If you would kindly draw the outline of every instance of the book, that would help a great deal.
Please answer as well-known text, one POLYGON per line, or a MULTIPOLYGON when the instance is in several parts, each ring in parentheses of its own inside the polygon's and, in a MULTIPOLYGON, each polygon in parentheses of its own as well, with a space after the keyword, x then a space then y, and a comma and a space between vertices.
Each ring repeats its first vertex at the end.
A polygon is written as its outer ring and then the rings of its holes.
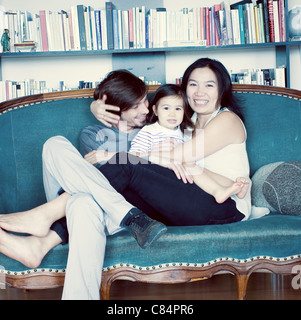
POLYGON ((273 0, 267 0, 268 2, 268 8, 269 26, 269 30, 270 42, 275 42, 275 38, 274 21, 274 11, 273 0))
POLYGON ((122 34, 123 48, 125 49, 129 49, 130 47, 130 38, 129 33, 130 35, 129 28, 129 12, 125 10, 123 10, 122 13, 122 34))
POLYGON ((274 24, 274 28, 275 42, 279 42, 280 40, 280 34, 279 23, 278 6, 278 1, 274 0, 273 1, 273 12, 274 24))
POLYGON ((89 11, 89 15, 91 23, 91 28, 92 46, 92 50, 98 50, 98 38, 97 40, 98 34, 96 30, 96 17, 94 9, 92 9, 89 11))
POLYGON ((77 10, 78 24, 79 42, 80 46, 80 50, 87 50, 86 30, 85 21, 85 12, 86 8, 82 5, 77 5, 77 10))
POLYGON ((81 46, 80 41, 79 28, 78 13, 77 6, 73 6, 72 5, 71 10, 72 27, 74 46, 74 50, 80 50, 81 46))
POLYGON ((48 43, 47 28, 46 23, 45 10, 41 10, 39 11, 40 19, 41 33, 42 47, 43 51, 47 52, 48 50, 49 52, 48 43))
POLYGON ((118 11, 115 9, 112 10, 113 29, 113 36, 114 42, 113 40, 114 45, 114 49, 120 49, 119 40, 119 26, 118 15, 118 11))
POLYGON ((101 11, 99 10, 95 10, 94 14, 95 18, 95 23, 96 41, 96 49, 93 50, 102 50, 102 40, 101 23, 101 11))
POLYGON ((102 48, 104 50, 108 50, 108 40, 107 25, 106 16, 106 12, 105 10, 101 10, 101 30, 102 48))
POLYGON ((105 5, 106 18, 107 32, 107 46, 108 50, 113 50, 114 48, 114 39, 113 20, 113 9, 114 7, 112 2, 106 2, 105 5))

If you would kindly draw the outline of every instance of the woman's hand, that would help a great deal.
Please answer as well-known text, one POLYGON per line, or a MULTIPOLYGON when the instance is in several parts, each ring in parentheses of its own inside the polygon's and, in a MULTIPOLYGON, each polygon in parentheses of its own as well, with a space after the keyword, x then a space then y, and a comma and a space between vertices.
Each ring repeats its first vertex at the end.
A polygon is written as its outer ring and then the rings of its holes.
POLYGON ((113 124, 117 124, 120 119, 119 115, 109 112, 112 111, 119 111, 119 107, 114 106, 106 104, 105 104, 107 97, 106 95, 103 95, 103 98, 101 99, 96 100, 91 103, 90 108, 91 111, 97 120, 110 128, 113 124))
POLYGON ((158 143, 153 146, 152 145, 151 152, 170 152, 175 148, 176 143, 174 139, 166 139, 164 142, 158 143))
POLYGON ((84 156, 85 160, 86 160, 90 163, 94 165, 95 164, 103 161, 107 161, 116 153, 114 152, 108 152, 104 150, 94 150, 84 156))
POLYGON ((171 155, 171 150, 167 150, 169 151, 161 152, 163 151, 155 152, 151 152, 149 156, 149 161, 151 162, 167 168, 174 171, 174 172, 179 180, 181 179, 184 183, 194 183, 193 177, 189 172, 184 166, 182 163, 177 163, 172 160, 171 155))

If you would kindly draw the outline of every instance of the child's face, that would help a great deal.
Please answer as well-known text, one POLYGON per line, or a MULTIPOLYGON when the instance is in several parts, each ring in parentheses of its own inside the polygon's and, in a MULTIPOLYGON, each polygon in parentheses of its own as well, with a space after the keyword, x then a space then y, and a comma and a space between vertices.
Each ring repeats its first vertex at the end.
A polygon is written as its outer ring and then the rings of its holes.
POLYGON ((153 109, 158 118, 158 121, 160 125, 164 127, 169 129, 173 129, 175 128, 182 123, 184 115, 184 111, 183 100, 181 97, 177 96, 169 96, 162 98, 159 100, 158 107, 154 106, 153 105, 153 109))

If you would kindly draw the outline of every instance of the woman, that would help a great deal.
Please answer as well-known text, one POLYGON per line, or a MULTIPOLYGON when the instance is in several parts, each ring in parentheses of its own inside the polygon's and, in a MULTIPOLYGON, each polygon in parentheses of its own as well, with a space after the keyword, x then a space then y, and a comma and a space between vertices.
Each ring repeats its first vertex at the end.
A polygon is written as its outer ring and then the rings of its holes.
MULTIPOLYGON (((193 114, 192 118, 195 123, 195 131, 192 139, 184 144, 176 147, 172 152, 150 153, 150 161, 160 165, 131 165, 138 162, 129 155, 129 161, 124 165, 118 164, 118 154, 115 165, 106 164, 100 168, 101 172, 105 175, 116 190, 122 193, 125 187, 131 189, 148 202, 168 220, 170 225, 183 225, 228 223, 247 219, 250 214, 251 206, 249 189, 245 199, 239 199, 236 195, 221 204, 216 203, 212 197, 204 192, 193 184, 184 184, 174 178, 174 174, 163 166, 170 167, 170 163, 181 164, 184 156, 186 162, 202 164, 204 168, 235 181, 236 177, 249 177, 249 166, 246 148, 246 132, 237 103, 232 93, 231 81, 228 72, 220 62, 209 59, 199 59, 186 70, 183 77, 183 88, 186 92, 193 114)), ((184 175, 181 165, 174 169, 179 179, 184 175)))

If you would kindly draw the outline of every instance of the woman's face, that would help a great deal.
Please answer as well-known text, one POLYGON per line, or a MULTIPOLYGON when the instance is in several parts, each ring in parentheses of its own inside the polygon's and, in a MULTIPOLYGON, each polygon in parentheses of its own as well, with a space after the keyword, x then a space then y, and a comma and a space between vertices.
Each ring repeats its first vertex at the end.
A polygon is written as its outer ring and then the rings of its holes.
POLYGON ((187 85, 186 91, 189 103, 193 111, 200 115, 211 115, 218 107, 219 102, 218 101, 219 92, 218 87, 218 81, 216 76, 214 72, 208 67, 195 69, 190 75, 187 85))

